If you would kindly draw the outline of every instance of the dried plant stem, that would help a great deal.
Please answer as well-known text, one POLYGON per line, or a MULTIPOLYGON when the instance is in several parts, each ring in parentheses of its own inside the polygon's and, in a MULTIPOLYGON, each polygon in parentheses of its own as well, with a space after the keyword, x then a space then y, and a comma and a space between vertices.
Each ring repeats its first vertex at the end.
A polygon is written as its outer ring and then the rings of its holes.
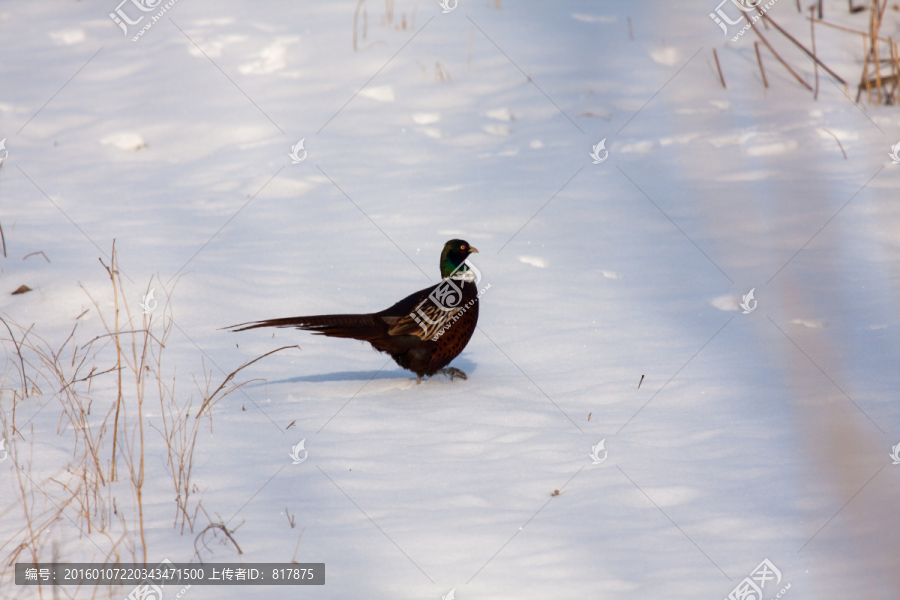
POLYGON ((293 555, 291 563, 297 563, 296 557, 299 550, 299 546, 302 538, 302 536, 305 530, 305 526, 301 531, 298 536, 298 540, 296 545, 294 555, 293 555))
POLYGON ((878 44, 876 39, 880 28, 880 19, 877 15, 878 11, 878 0, 873 0, 873 4, 874 8, 872 16, 872 54, 876 86, 876 95, 878 103, 882 103, 882 87, 881 72, 878 51, 878 44))
POLYGON ((891 104, 896 104, 897 102, 896 97, 898 88, 900 88, 900 52, 897 51, 897 44, 895 44, 893 38, 887 38, 891 48, 891 73, 894 79, 894 87, 891 91, 891 104))
MULTIPOLYGON (((11 340, 15 346, 20 365, 20 377, 22 388, 22 394, 24 399, 28 395, 26 373, 24 364, 24 360, 21 353, 21 349, 19 344, 16 340, 6 320, 0 317, 0 319, 6 327, 10 335, 11 340)), ((13 431, 15 434, 15 422, 13 418, 13 431)), ((23 341, 24 343, 24 336, 23 341)))
POLYGON ((870 57, 870 53, 868 45, 868 35, 863 35, 863 45, 865 54, 865 58, 863 67, 863 71, 860 83, 858 87, 858 93, 856 98, 856 102, 859 102, 860 96, 864 85, 867 93, 867 100, 871 103, 871 96, 870 79, 868 73, 868 68, 870 57))
MULTIPOLYGON (((145 424, 161 432, 168 447, 169 460, 183 533, 187 524, 193 529, 202 504, 190 502, 199 490, 191 482, 192 458, 202 420, 194 418, 192 402, 176 402, 174 371, 169 388, 162 382, 163 351, 173 324, 163 316, 163 333, 158 337, 157 317, 145 314, 143 328, 129 328, 135 317, 122 283, 115 245, 108 263, 103 265, 115 295, 112 302, 96 300, 85 290, 97 311, 106 333, 81 344, 75 337, 83 323, 77 321, 61 344, 45 342, 38 333, 0 316, 10 338, 0 338, 12 360, 6 361, 5 377, 0 377, 0 391, 13 395, 12 421, 8 409, 0 411, 0 434, 11 442, 10 459, 17 477, 12 486, 18 501, 11 508, 22 508, 22 523, 8 540, 0 540, 6 578, 11 565, 18 561, 47 562, 49 557, 80 550, 57 547, 56 530, 60 522, 70 521, 88 537, 78 536, 92 554, 85 562, 97 562, 91 542, 101 551, 101 563, 148 562, 150 556, 145 528, 150 522, 143 512, 143 487, 147 472, 144 453, 153 452, 152 440, 144 436, 145 424), (46 384, 60 408, 56 435, 75 436, 63 443, 73 451, 67 465, 45 480, 34 475, 24 443, 25 437, 16 423, 16 405, 27 396, 40 396, 46 384), (162 424, 146 419, 146 385, 154 375, 158 379, 162 424), (115 371, 116 379, 95 398, 90 395, 95 379, 115 371), (123 488, 112 484, 112 476, 129 487, 131 506, 123 506, 123 498, 112 495, 123 488), (103 364, 94 364, 106 347, 103 364), (121 478, 123 466, 129 476, 121 478), (98 398, 105 400, 98 411, 98 398), (121 554, 131 554, 123 562, 121 554), (99 350, 94 344, 102 339, 99 350)), ((249 362, 233 373, 210 394, 211 384, 202 395, 204 410, 209 415, 214 404, 241 386, 229 384, 239 371, 287 345, 249 362)), ((222 534, 240 552, 232 530, 221 520, 205 530, 205 536, 222 534)), ((32 444, 44 431, 44 422, 33 420, 30 433, 32 444)), ((96 587, 94 597, 105 595, 102 587, 96 587)))
POLYGON ((846 86, 846 81, 826 65, 819 60, 813 53, 775 22, 767 14, 760 12, 760 14, 764 20, 770 23, 790 41, 833 77, 846 86))
POLYGON ((291 345, 278 348, 264 354, 252 360, 245 363, 237 369, 229 374, 212 394, 206 397, 195 418, 199 418, 206 409, 214 404, 243 385, 241 384, 235 386, 224 394, 219 398, 215 398, 219 393, 234 376, 242 370, 260 360, 272 354, 291 348, 301 349, 298 345, 291 345))
MULTIPOLYGON (((812 53, 814 61, 815 87, 814 96, 814 100, 818 100, 819 86, 819 81, 818 60, 816 57, 816 46, 814 26, 815 20, 812 16, 816 7, 810 6, 810 19, 811 41, 812 53)), ((822 7, 820 1, 819 6, 820 19, 822 7)))
MULTIPOLYGON (((5 236, 2 228, 2 224, 0 224, 0 243, 2 243, 2 249, 4 258, 7 258, 7 253, 5 240, 5 236)), ((0 174, 2 174, 2 163, 0 163, 0 174)))
POLYGON ((200 557, 200 550, 197 546, 198 541, 202 543, 204 548, 208 550, 207 543, 205 536, 208 531, 213 530, 213 537, 215 537, 215 531, 222 531, 226 537, 234 546, 237 550, 238 554, 243 554, 242 550, 232 535, 237 530, 229 530, 226 524, 219 522, 221 523, 211 523, 199 533, 194 542, 195 551, 198 557, 200 557))
MULTIPOLYGON (((32 252, 23 256, 23 261, 32 256, 38 255, 42 255, 49 264, 51 261, 43 251, 35 251, 37 252, 32 252)), ((4 257, 5 255, 5 250, 4 252, 4 257)))
POLYGON ((359 0, 354 12, 353 29, 353 49, 355 53, 358 50, 357 43, 358 19, 360 10, 366 0, 359 0))
MULTIPOLYGON (((839 30, 847 32, 852 33, 866 37, 870 35, 865 32, 830 23, 823 20, 816 20, 816 23, 839 30)), ((879 41, 888 41, 881 38, 879 38, 879 41)))
POLYGON ((799 76, 781 57, 774 49, 764 36, 763 36, 758 27, 754 27, 753 31, 759 36, 761 40, 769 50, 782 65, 796 78, 798 82, 812 92, 812 87, 799 76))
POLYGON ((847 159, 847 155, 839 139, 834 133, 829 130, 825 128, 821 128, 826 132, 829 133, 835 140, 839 146, 843 155, 845 160, 847 159))
POLYGON ((766 76, 762 61, 758 42, 754 42, 755 51, 764 85, 765 89, 769 87, 766 76))
POLYGON ((727 88, 722 71, 719 59, 718 58, 717 52, 714 47, 712 50, 717 68, 719 77, 723 88, 727 89, 727 88))
POLYGON ((118 429, 123 398, 122 389, 122 368, 121 364, 122 354, 120 339, 119 324, 119 308, 118 304, 119 294, 117 287, 115 275, 116 271, 116 262, 115 241, 114 239, 110 262, 110 266, 106 266, 100 258, 101 263, 107 271, 113 286, 114 314, 114 323, 116 358, 117 382, 117 394, 115 414, 113 429, 112 452, 109 481, 117 481, 116 468, 116 455, 118 444, 118 429))

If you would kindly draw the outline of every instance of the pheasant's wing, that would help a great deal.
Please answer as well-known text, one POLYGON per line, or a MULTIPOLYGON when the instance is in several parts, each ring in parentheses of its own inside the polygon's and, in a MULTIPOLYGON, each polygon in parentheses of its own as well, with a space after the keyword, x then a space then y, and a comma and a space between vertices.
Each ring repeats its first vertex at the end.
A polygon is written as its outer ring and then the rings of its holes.
POLYGON ((462 308, 443 309, 429 297, 440 284, 418 291, 385 310, 374 315, 383 319, 388 326, 388 334, 392 336, 411 335, 418 337, 423 340, 430 340, 443 327, 448 324, 462 308))
POLYGON ((432 339, 436 333, 452 321, 452 318, 462 309, 456 308, 444 310, 432 302, 426 301, 422 305, 403 317, 399 318, 389 326, 388 333, 393 336, 402 335, 414 335, 424 340, 432 339))

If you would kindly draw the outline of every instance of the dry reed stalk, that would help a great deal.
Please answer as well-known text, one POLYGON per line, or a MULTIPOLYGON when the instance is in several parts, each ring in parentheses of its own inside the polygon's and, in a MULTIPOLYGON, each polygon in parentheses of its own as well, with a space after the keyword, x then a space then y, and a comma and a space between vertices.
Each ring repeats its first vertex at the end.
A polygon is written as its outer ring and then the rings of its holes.
MULTIPOLYGON (((5 236, 2 228, 2 224, 0 224, 0 243, 2 243, 2 249, 4 258, 8 257, 7 256, 7 251, 6 247, 5 236)), ((0 163, 0 174, 2 174, 2 163, 0 163)))
MULTIPOLYGON (((21 353, 21 349, 19 344, 16 340, 6 320, 0 317, 0 321, 5 325, 16 350, 16 353, 19 359, 20 371, 20 379, 22 387, 22 394, 23 398, 27 397, 28 393, 27 389, 28 385, 26 373, 24 364, 24 360, 21 353)), ((13 433, 16 431, 15 424, 15 419, 13 418, 13 433)), ((15 400, 14 403, 13 417, 14 417, 15 409, 15 400)))
POLYGON ((754 42, 755 51, 765 89, 769 87, 766 76, 762 61, 758 42, 754 42))
MULTIPOLYGON (((863 36, 868 37, 869 34, 865 32, 845 27, 821 20, 816 20, 816 23, 832 28, 843 31, 863 36)), ((888 41, 884 39, 879 38, 880 41, 888 41)))
POLYGON ((765 45, 775 57, 797 80, 800 83, 809 90, 812 91, 812 87, 799 76, 781 57, 774 49, 765 37, 763 36, 758 27, 754 27, 753 30, 760 38, 765 45))
MULTIPOLYGON (((814 61, 815 87, 814 96, 814 100, 818 100, 819 86, 818 60, 816 57, 816 46, 814 26, 815 21, 812 17, 815 9, 812 5, 810 8, 810 21, 811 41, 812 53, 814 61)), ((820 0, 819 6, 820 18, 821 18, 822 5, 820 0)))
POLYGON ((765 21, 770 23, 790 41, 827 72, 843 84, 846 85, 846 81, 821 61, 807 48, 779 25, 768 15, 760 11, 759 13, 765 21))
POLYGON ((864 85, 867 93, 867 100, 871 103, 871 93, 870 82, 868 74, 868 67, 870 54, 867 40, 869 39, 867 34, 863 36, 863 44, 865 56, 862 75, 860 83, 858 87, 858 92, 856 100, 858 104, 862 91, 864 85))
POLYGON ((712 50, 717 68, 721 84, 722 84, 723 88, 727 89, 727 88, 722 71, 718 57, 717 52, 714 47, 712 50))
MULTIPOLYGON (((6 369, 0 372, 0 394, 12 394, 13 413, 0 409, 1 431, 12 444, 9 455, 17 477, 13 487, 18 500, 0 516, 13 509, 21 511, 22 525, 9 540, 0 540, 0 548, 6 568, 18 561, 47 562, 48 547, 56 545, 60 523, 72 523, 100 552, 104 565, 125 561, 147 563, 148 553, 142 492, 146 478, 145 455, 152 447, 144 435, 145 424, 161 432, 168 449, 174 487, 177 493, 183 534, 186 523, 193 530, 198 512, 203 509, 199 501, 190 507, 191 495, 201 492, 191 481, 192 460, 202 420, 192 417, 192 402, 176 402, 175 381, 177 373, 173 371, 170 388, 163 383, 164 350, 172 326, 170 305, 166 303, 161 336, 154 334, 160 327, 155 316, 145 316, 143 328, 128 329, 137 316, 130 313, 130 303, 122 283, 115 245, 108 265, 103 265, 112 287, 113 301, 103 305, 84 290, 96 309, 105 332, 80 345, 76 338, 82 323, 78 321, 60 344, 50 344, 31 329, 1 317, 10 338, 0 338, 7 352, 6 369), (21 452, 27 435, 35 444, 35 420, 29 429, 15 423, 15 406, 28 395, 44 406, 60 406, 56 435, 74 437, 69 465, 43 480, 32 471, 32 454, 21 452), (144 419, 147 377, 157 376, 163 420, 159 429, 144 419), (122 482, 131 492, 131 506, 123 506, 113 494, 121 488, 110 479, 123 466, 110 461, 109 447, 113 439, 129 475, 122 482), (116 379, 93 394, 94 380, 115 372, 116 379), (113 364, 96 364, 100 358, 113 364), (130 370, 133 379, 122 376, 130 370)), ((288 345, 243 364, 210 394, 211 384, 203 394, 203 409, 209 415, 214 404, 244 384, 228 385, 241 370, 288 345)), ((107 588, 98 586, 92 589, 95 596, 107 588)), ((214 528, 214 532, 232 534, 232 530, 214 528)), ((99 562, 93 556, 84 562, 99 562)))
POLYGON ((205 410, 212 408, 216 403, 239 389, 249 381, 234 386, 219 397, 215 398, 224 388, 228 382, 232 380, 237 373, 262 359, 280 351, 291 348, 301 349, 298 345, 291 345, 278 348, 268 352, 250 361, 246 362, 228 375, 214 392, 206 397, 195 417, 199 418, 205 410))
POLYGON ((821 128, 826 132, 829 133, 835 140, 839 146, 845 160, 847 159, 847 155, 839 139, 834 133, 829 130, 825 128, 821 128))
POLYGON ((355 53, 358 50, 357 41, 358 19, 360 10, 366 0, 359 0, 356 7, 354 11, 353 28, 353 49, 355 53))
POLYGON ((873 12, 871 20, 872 32, 872 56, 875 74, 876 88, 876 95, 878 103, 882 103, 882 88, 881 71, 878 53, 878 44, 877 39, 880 26, 880 18, 876 18, 878 11, 878 0, 873 0, 873 12))
MULTIPOLYGON (((114 305, 114 323, 116 358, 117 382, 118 390, 113 428, 112 451, 112 459, 110 467, 110 481, 116 481, 116 452, 118 444, 118 429, 123 398, 122 389, 122 372, 121 362, 122 356, 119 332, 119 307, 118 305, 119 295, 116 289, 115 272, 116 274, 116 263, 115 240, 113 240, 112 254, 109 267, 100 259, 101 263, 107 271, 112 283, 114 295, 113 299, 114 305)), ((106 327, 106 323, 102 316, 101 311, 101 319, 106 327)))
POLYGON ((291 563, 297 563, 296 557, 299 550, 299 547, 302 536, 305 530, 305 526, 301 531, 298 536, 298 540, 296 545, 294 554, 292 558, 291 563))
POLYGON ((900 88, 900 51, 897 50, 897 44, 895 44, 893 39, 890 39, 891 49, 891 55, 894 59, 891 63, 891 71, 894 76, 894 88, 890 96, 894 99, 892 103, 897 104, 897 93, 900 88))

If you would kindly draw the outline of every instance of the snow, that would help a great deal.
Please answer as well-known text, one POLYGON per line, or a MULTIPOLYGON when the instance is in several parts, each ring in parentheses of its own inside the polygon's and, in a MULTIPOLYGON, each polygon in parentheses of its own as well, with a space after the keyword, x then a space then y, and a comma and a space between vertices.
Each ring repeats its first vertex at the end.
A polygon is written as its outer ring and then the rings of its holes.
MULTIPOLYGON (((900 440, 900 303, 900 168, 886 155, 900 137, 897 107, 853 104, 821 71, 818 101, 762 49, 770 89, 763 88, 750 31, 733 43, 709 17, 717 2, 501 3, 463 1, 446 15, 437 2, 396 1, 390 24, 379 2, 365 2, 353 51, 354 2, 248 3, 179 1, 134 43, 108 16, 116 3, 19 3, 0 6, 0 136, 10 153, 0 169, 0 216, 9 256, 2 262, 0 314, 59 348, 79 318, 78 343, 105 332, 88 293, 110 312, 112 297, 104 263, 115 240, 132 315, 150 288, 175 325, 164 355, 180 403, 209 375, 213 387, 240 365, 280 346, 300 345, 257 362, 236 378, 250 383, 217 404, 197 440, 193 476, 210 519, 228 521, 244 554, 216 544, 204 561, 290 562, 325 562, 327 584, 289 593, 325 598, 482 598, 723 598, 766 557, 780 569, 789 599, 898 597, 900 472, 887 455, 900 440), (452 237, 464 238, 481 250, 473 259, 491 290, 480 299, 479 330, 454 364, 469 380, 416 379, 364 344, 288 330, 220 331, 237 322, 295 315, 378 311, 437 280, 439 250, 452 237), (589 151, 605 137, 610 160, 594 165, 589 151), (745 316, 737 303, 753 287, 759 308, 745 316), (603 439, 609 459, 593 465, 590 449, 603 439), (288 153, 303 138, 308 157, 294 165, 288 153), (292 465, 291 449, 303 440, 309 459, 292 465), (720 85, 711 48, 716 47, 727 87, 720 85), (23 283, 35 291, 10 296, 23 283)), ((12 459, 0 463, 0 539, 17 541, 23 518, 14 463, 31 464, 31 477, 48 494, 71 460, 74 435, 52 393, 20 402, 16 416, 23 437, 10 435, 16 356, 6 332, 3 404, 12 459)), ((172 528, 174 494, 161 436, 148 426, 144 513, 149 562, 195 560, 194 533, 172 528)), ((102 561, 111 540, 62 520, 45 534, 42 561, 102 561)), ((860 40, 851 34, 817 26, 819 57, 849 81, 859 80, 860 40)), ((193 586, 183 598, 269 598, 279 589, 193 586)), ((770 28, 763 34, 811 85, 813 64, 770 28)), ((804 43, 809 23, 785 0, 768 13, 804 43)), ((865 31, 870 13, 847 14, 846 2, 827 1, 825 19, 865 31)), ((124 479, 112 487, 134 545, 133 496, 124 479)), ((37 598, 36 588, 16 587, 4 567, 0 597, 37 598)), ((92 385, 98 407, 116 399, 109 374, 92 385)), ((882 35, 900 38, 898 11, 889 8, 882 35)), ((144 419, 158 426, 160 405, 149 402, 144 419)), ((95 361, 104 370, 115 361, 108 345, 95 361)))

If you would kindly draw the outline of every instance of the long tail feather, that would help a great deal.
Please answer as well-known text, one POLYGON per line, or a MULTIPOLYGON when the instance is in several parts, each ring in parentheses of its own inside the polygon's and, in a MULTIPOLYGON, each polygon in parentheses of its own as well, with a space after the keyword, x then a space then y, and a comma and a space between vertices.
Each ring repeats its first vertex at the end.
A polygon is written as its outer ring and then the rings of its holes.
POLYGON ((305 316, 274 319, 240 324, 226 328, 234 332, 266 327, 277 327, 281 328, 290 327, 310 331, 322 335, 363 340, 369 340, 382 334, 386 327, 384 320, 371 314, 348 314, 342 315, 305 316))

